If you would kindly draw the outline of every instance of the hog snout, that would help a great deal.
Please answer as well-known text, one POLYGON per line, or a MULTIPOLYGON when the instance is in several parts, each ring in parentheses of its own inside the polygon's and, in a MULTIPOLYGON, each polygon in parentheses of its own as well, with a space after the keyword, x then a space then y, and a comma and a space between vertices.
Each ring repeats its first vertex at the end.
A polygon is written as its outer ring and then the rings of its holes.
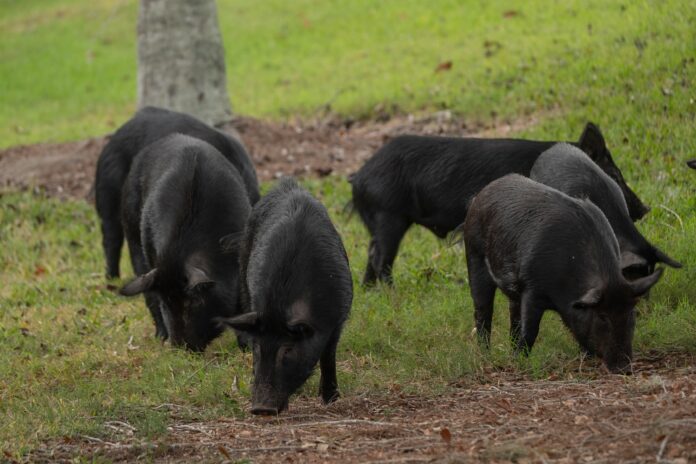
POLYGON ((616 357, 612 358, 603 360, 608 371, 614 374, 628 375, 632 374, 631 361, 631 356, 626 354, 616 357))
POLYGON ((202 353, 205 349, 205 344, 198 342, 186 341, 185 343, 185 347, 189 350, 196 353, 202 353))
POLYGON ((269 416, 278 415, 279 412, 277 408, 273 407, 257 406, 253 406, 251 410, 252 414, 257 415, 269 416))
POLYGON ((282 397, 272 385, 260 385, 254 388, 251 412, 256 415, 277 415, 287 408, 288 403, 287 399, 282 397))

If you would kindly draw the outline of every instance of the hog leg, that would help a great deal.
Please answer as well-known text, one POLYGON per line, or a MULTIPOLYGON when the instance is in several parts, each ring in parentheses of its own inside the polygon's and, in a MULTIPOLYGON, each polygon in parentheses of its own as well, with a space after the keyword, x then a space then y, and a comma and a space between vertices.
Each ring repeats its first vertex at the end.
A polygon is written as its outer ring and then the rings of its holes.
POLYGON ((377 255, 378 252, 376 240, 372 238, 369 245, 368 250, 368 254, 366 267, 363 279, 363 284, 367 286, 374 285, 377 279, 377 273, 372 263, 373 261, 373 257, 377 255))
POLYGON ((372 262, 372 257, 377 254, 377 244, 374 237, 376 233, 375 212, 371 209, 361 202, 354 200, 354 205, 362 221, 368 230, 371 237, 370 243, 368 249, 368 254, 366 262, 366 267, 363 279, 363 285, 370 286, 376 282, 377 278, 377 274, 372 262))
POLYGON ((112 221, 113 218, 103 218, 101 226, 103 237, 102 243, 106 261, 106 276, 108 279, 120 277, 120 268, 119 270, 121 250, 123 245, 124 237, 120 221, 112 221))
POLYGON ((494 299, 495 297, 496 285, 489 273, 483 257, 478 255, 472 250, 467 252, 467 264, 469 279, 469 285, 475 309, 475 319, 476 327, 479 343, 488 349, 490 346, 490 335, 491 331, 494 299))
POLYGON ((109 185, 103 187, 96 192, 96 203, 101 223, 102 239, 102 243, 106 264, 106 278, 117 278, 121 274, 119 269, 121 250, 123 245, 124 237, 123 228, 120 219, 120 189, 113 188, 105 189, 109 185))
POLYGON ((382 281, 392 285, 392 267, 398 251, 401 240, 412 223, 402 216, 384 212, 380 212, 375 215, 375 222, 376 228, 370 248, 369 259, 377 278, 382 281))
MULTIPOLYGON (((168 332, 165 325, 160 307, 161 303, 160 298, 153 292, 149 291, 144 294, 146 303, 155 323, 155 336, 163 340, 167 340, 168 336, 168 332)), ((139 239, 133 239, 129 236, 128 244, 133 268, 136 275, 141 275, 145 274, 150 270, 146 262, 139 239)))
POLYGON ((336 350, 340 332, 338 329, 330 338, 320 358, 320 370, 321 374, 320 381, 319 394, 326 405, 337 400, 339 396, 336 372, 336 350))
POLYGON ((544 310, 542 305, 537 301, 532 293, 527 291, 522 294, 521 303, 521 317, 520 336, 517 341, 516 354, 522 353, 528 355, 534 344, 538 334, 540 325, 544 310))
POLYGON ((509 302, 510 322, 510 337, 514 346, 517 346, 518 341, 520 337, 521 327, 521 301, 518 299, 510 298, 509 302))
POLYGON ((360 215, 372 237, 369 246, 367 264, 363 280, 363 284, 367 286, 373 285, 378 279, 388 283, 392 282, 391 274, 392 266, 398 250, 400 242, 411 223, 404 217, 382 211, 375 211, 363 209, 359 211, 360 215))

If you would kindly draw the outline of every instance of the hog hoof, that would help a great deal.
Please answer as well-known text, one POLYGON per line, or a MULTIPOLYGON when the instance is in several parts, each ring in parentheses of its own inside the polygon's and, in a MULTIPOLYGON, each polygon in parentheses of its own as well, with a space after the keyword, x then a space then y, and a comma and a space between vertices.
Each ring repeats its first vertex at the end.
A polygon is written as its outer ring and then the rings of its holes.
POLYGON ((161 327, 157 327, 155 333, 155 337, 159 339, 163 342, 165 342, 168 338, 168 334, 165 328, 161 327))
POLYGON ((249 337, 239 334, 237 336, 237 340, 238 346, 241 351, 245 352, 249 351, 250 346, 250 342, 249 337))
POLYGON ((334 402, 340 398, 340 394, 337 390, 333 390, 325 393, 321 391, 320 390, 320 395, 322 398, 323 403, 328 405, 334 402))

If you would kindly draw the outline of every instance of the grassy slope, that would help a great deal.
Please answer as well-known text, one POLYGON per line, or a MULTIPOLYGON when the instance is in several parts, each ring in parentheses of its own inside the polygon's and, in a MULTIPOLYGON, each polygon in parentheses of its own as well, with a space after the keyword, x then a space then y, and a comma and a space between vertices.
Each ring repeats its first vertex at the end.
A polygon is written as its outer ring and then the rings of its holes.
MULTIPOLYGON (((505 17, 507 2, 473 2, 400 0, 339 2, 314 0, 246 2, 238 0, 219 0, 219 13, 227 52, 229 89, 237 112, 273 118, 299 114, 309 115, 330 101, 334 111, 352 115, 369 115, 379 102, 409 111, 447 107, 472 118, 487 119, 493 113, 508 117, 559 107, 569 115, 558 129, 577 128, 577 123, 590 115, 606 125, 615 121, 606 114, 609 103, 631 116, 659 99, 669 112, 694 118, 693 87, 680 85, 682 74, 693 75, 694 63, 682 69, 680 60, 693 57, 695 9, 690 1, 640 2, 526 2, 516 15, 505 17), (437 64, 450 59, 454 63, 450 72, 433 73, 437 64), (660 96, 663 86, 672 90, 670 98, 660 96)), ((134 1, 96 0, 89 2, 73 0, 14 1, 2 0, 0 4, 0 84, 0 147, 37 141, 75 139, 110 131, 134 110, 135 80, 135 22, 138 9, 134 1)))
MULTIPOLYGON (((511 118, 540 113, 542 121, 522 135, 549 138, 576 138, 587 117, 601 123, 623 173, 653 210, 640 226, 647 236, 687 266, 681 271, 668 271, 649 301, 641 302, 636 350, 696 350, 696 296, 694 288, 696 181, 681 161, 694 155, 696 11, 688 2, 624 2, 625 8, 605 2, 526 2, 518 15, 505 19, 503 2, 430 2, 403 1, 371 2, 249 2, 219 0, 233 100, 239 112, 262 116, 309 115, 330 99, 334 111, 357 116, 368 115, 380 101, 407 110, 450 108, 473 119, 490 119, 492 112, 511 118), (449 59, 455 64, 450 72, 433 74, 436 64, 449 59), (500 51, 486 58, 484 41, 501 43, 500 51)), ((81 202, 60 202, 26 193, 0 196, 0 385, 0 448, 16 451, 32 447, 41 439, 81 434, 104 436, 108 420, 126 420, 137 428, 138 436, 157 437, 171 420, 205 419, 242 413, 250 379, 250 357, 236 352, 232 337, 223 337, 202 357, 162 348, 151 339, 152 326, 141 300, 120 299, 104 287, 96 219, 91 207, 81 202)), ((473 321, 462 250, 449 248, 421 229, 408 233, 395 269, 396 289, 365 292, 357 285, 353 314, 340 347, 340 381, 345 395, 368 390, 377 393, 393 386, 435 392, 452 380, 476 380, 489 368, 510 368, 535 375, 579 375, 572 367, 579 351, 553 315, 547 315, 539 343, 529 361, 513 359, 507 347, 505 302, 499 297, 492 355, 482 356, 469 336, 473 321)), ((38 141, 71 139, 102 133, 121 123, 134 108, 134 2, 55 0, 22 2, 0 1, 0 146, 38 141)), ((350 194, 344 180, 308 181, 307 185, 328 205, 344 237, 357 283, 364 267, 367 235, 355 217, 349 221, 338 213, 350 194)), ((314 394, 316 379, 303 392, 314 394)))

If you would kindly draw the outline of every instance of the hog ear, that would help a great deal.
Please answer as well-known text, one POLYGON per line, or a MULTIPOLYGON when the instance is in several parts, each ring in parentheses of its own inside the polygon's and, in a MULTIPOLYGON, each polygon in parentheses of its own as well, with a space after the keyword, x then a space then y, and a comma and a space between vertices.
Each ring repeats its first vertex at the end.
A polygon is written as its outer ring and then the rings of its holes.
POLYGON ((259 324, 258 312, 248 312, 232 318, 216 318, 216 321, 220 324, 225 325, 235 330, 243 332, 251 332, 257 329, 259 324))
POLYGON ((572 303, 573 308, 580 309, 589 309, 597 306, 601 300, 602 294, 602 290, 598 288, 590 288, 581 298, 572 303))
POLYGON ((646 294, 657 282, 660 278, 664 270, 663 268, 657 268, 653 273, 645 277, 638 279, 632 281, 628 283, 635 297, 640 297, 646 294))
POLYGON ((186 291, 201 290, 202 288, 210 286, 214 284, 214 282, 208 275, 207 271, 200 267, 194 265, 188 264, 186 267, 187 280, 187 284, 186 291))
POLYGON ((622 271, 634 267, 643 267, 648 265, 648 261, 643 257, 633 252, 629 251, 622 251, 620 259, 620 266, 622 271))
POLYGON ((694 159, 687 161, 688 168, 689 167, 693 169, 696 169, 696 159, 694 159))
POLYGON ((654 254, 657 261, 664 263, 669 266, 673 268, 681 268, 683 264, 673 259, 657 248, 653 247, 654 254))
POLYGON ((579 140, 578 145, 593 161, 597 162, 600 157, 606 153, 606 145, 605 140, 599 128, 591 122, 588 122, 579 140))
POLYGON ((219 239, 219 243, 224 254, 225 253, 230 253, 234 252, 238 250, 241 244, 242 240, 244 236, 244 231, 240 231, 223 236, 219 239))
POLYGON ((154 287, 158 272, 157 267, 145 274, 140 275, 122 287, 119 291, 120 294, 124 296, 133 296, 144 292, 150 290, 154 287))

